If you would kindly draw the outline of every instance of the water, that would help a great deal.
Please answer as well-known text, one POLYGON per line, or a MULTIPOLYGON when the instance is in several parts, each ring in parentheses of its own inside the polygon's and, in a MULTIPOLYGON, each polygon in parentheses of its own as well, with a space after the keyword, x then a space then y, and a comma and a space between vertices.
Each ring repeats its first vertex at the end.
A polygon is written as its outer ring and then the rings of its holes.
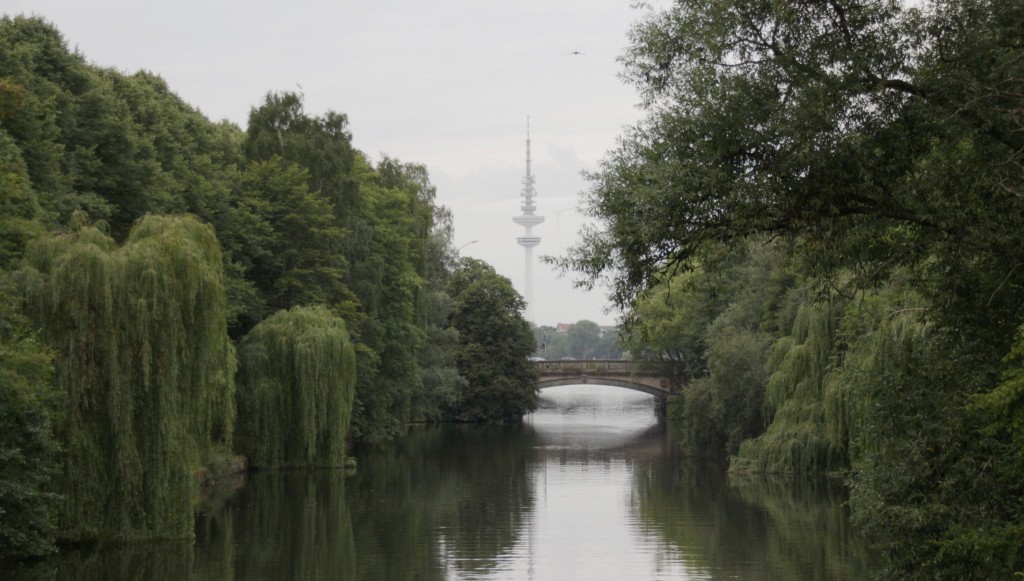
POLYGON ((77 552, 71 551, 24 571, 23 578, 76 579, 338 579, 389 580, 420 579, 513 580, 630 579, 857 580, 870 578, 872 558, 846 520, 843 491, 833 483, 771 480, 729 481, 719 469, 691 464, 681 457, 655 415, 652 397, 618 388, 567 386, 542 391, 541 408, 518 426, 447 426, 414 429, 405 439, 382 447, 356 449, 360 469, 348 478, 337 471, 258 472, 228 501, 210 506, 197 520, 197 543, 156 543, 77 552))

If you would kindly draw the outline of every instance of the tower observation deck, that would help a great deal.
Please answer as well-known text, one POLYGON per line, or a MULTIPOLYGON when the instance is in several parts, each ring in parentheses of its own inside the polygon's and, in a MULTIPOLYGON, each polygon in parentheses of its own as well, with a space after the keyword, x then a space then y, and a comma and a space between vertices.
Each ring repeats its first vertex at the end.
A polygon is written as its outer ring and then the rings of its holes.
POLYGON ((536 207, 534 200, 536 196, 535 187, 535 179, 532 174, 531 165, 529 119, 527 119, 526 160, 526 173, 522 180, 521 199, 521 215, 513 217, 513 222, 523 227, 525 231, 522 236, 517 237, 517 243, 525 249, 525 274, 524 297, 527 304, 526 319, 534 323, 533 298, 533 264, 532 249, 540 244, 541 238, 532 234, 532 228, 544 222, 545 217, 534 214, 536 207))

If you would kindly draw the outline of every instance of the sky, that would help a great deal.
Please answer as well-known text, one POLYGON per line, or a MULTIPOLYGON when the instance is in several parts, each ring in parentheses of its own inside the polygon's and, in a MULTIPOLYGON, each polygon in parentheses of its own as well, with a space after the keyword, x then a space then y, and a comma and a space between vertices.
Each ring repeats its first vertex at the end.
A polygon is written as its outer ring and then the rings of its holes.
MULTIPOLYGON (((406 162, 426 165, 437 191, 437 202, 452 209, 456 242, 462 255, 486 260, 524 295, 524 249, 514 241, 524 230, 512 222, 519 209, 529 119, 537 211, 547 220, 532 231, 543 239, 533 255, 563 256, 587 219, 580 213, 581 195, 589 186, 581 172, 595 170, 626 128, 641 119, 638 94, 618 77, 631 25, 644 15, 630 0, 325 0, 178 0, 157 3, 134 0, 4 0, 0 7, 5 15, 38 15, 56 25, 69 45, 96 65, 131 73, 143 69, 164 77, 173 92, 215 122, 225 118, 244 128, 251 108, 259 105, 269 91, 302 92, 308 115, 335 111, 348 115, 354 146, 376 161, 384 155, 406 162)), ((582 290, 573 288, 574 274, 561 275, 539 261, 534 264, 533 309, 538 326, 588 319, 602 325, 614 325, 620 313, 608 310, 607 289, 582 290)))

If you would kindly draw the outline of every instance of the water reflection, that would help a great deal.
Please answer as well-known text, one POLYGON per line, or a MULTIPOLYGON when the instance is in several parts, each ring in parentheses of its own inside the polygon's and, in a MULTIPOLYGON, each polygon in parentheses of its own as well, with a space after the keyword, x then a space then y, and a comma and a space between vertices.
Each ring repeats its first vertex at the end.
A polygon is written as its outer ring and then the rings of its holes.
POLYGON ((869 578, 871 559, 842 511, 843 490, 828 482, 728 481, 720 468, 690 464, 681 456, 655 415, 653 398, 632 391, 594 386, 568 386, 542 391, 541 408, 519 425, 421 427, 397 443, 356 449, 359 471, 348 477, 337 471, 259 472, 227 502, 211 504, 198 518, 196 543, 162 543, 70 551, 26 569, 0 575, 5 579, 247 579, 471 580, 656 579, 853 580, 869 578))
POLYGON ((331 470, 257 472, 244 489, 221 512, 200 518, 197 524, 195 579, 239 579, 262 580, 311 579, 354 579, 356 561, 352 528, 344 496, 346 486, 343 473, 331 470))
POLYGON ((877 554, 870 553, 862 538, 849 522, 849 515, 845 503, 847 496, 846 490, 835 481, 823 479, 809 481, 789 478, 731 478, 730 485, 747 504, 762 509, 769 524, 766 552, 771 570, 791 579, 866 579, 877 561, 877 554))
POLYGON ((844 509, 845 491, 833 481, 804 482, 773 479, 727 480, 723 467, 689 463, 651 415, 654 402, 636 393, 583 386, 547 393, 545 405, 530 420, 541 448, 536 471, 539 501, 529 533, 535 538, 523 560, 529 561, 528 575, 513 578, 558 579, 562 578, 855 580, 870 578, 874 561, 849 523, 844 509))
POLYGON ((374 449, 360 449, 362 461, 358 474, 349 481, 349 498, 356 535, 359 579, 422 579, 471 578, 504 568, 503 559, 519 541, 535 500, 531 481, 527 476, 535 455, 534 432, 524 425, 500 426, 454 426, 418 429, 399 442, 374 449))
POLYGON ((778 580, 782 579, 833 581, 870 579, 877 561, 850 525, 844 508, 845 492, 837 483, 823 479, 811 482, 781 478, 728 479, 723 471, 687 463, 683 458, 675 465, 654 463, 637 468, 633 493, 634 508, 638 526, 660 539, 659 560, 685 560, 693 578, 719 579, 778 580))
POLYGON ((163 581, 240 579, 257 580, 328 579, 355 579, 355 554, 352 531, 344 496, 344 474, 336 471, 284 471, 259 473, 228 502, 213 507, 197 516, 196 542, 150 542, 66 549, 53 558, 3 573, 0 577, 13 580, 38 579, 100 581, 125 579, 163 581))
POLYGON ((149 543, 99 547, 75 550, 66 550, 58 555, 42 561, 10 567, 6 571, 0 566, 0 577, 8 581, 49 580, 58 581, 105 581, 113 579, 141 579, 161 581, 175 581, 183 578, 188 579, 193 563, 193 548, 190 542, 154 542, 149 543))

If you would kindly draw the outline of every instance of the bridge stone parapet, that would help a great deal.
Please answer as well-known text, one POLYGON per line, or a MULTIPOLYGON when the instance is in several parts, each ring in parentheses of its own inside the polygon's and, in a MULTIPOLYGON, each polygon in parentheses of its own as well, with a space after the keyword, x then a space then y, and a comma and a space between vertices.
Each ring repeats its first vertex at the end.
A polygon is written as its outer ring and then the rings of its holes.
POLYGON ((535 365, 539 375, 537 385, 539 389, 562 385, 585 384, 610 385, 636 390, 653 395, 663 401, 673 396, 678 395, 667 378, 641 369, 639 364, 628 360, 561 360, 557 361, 536 361, 535 365))

